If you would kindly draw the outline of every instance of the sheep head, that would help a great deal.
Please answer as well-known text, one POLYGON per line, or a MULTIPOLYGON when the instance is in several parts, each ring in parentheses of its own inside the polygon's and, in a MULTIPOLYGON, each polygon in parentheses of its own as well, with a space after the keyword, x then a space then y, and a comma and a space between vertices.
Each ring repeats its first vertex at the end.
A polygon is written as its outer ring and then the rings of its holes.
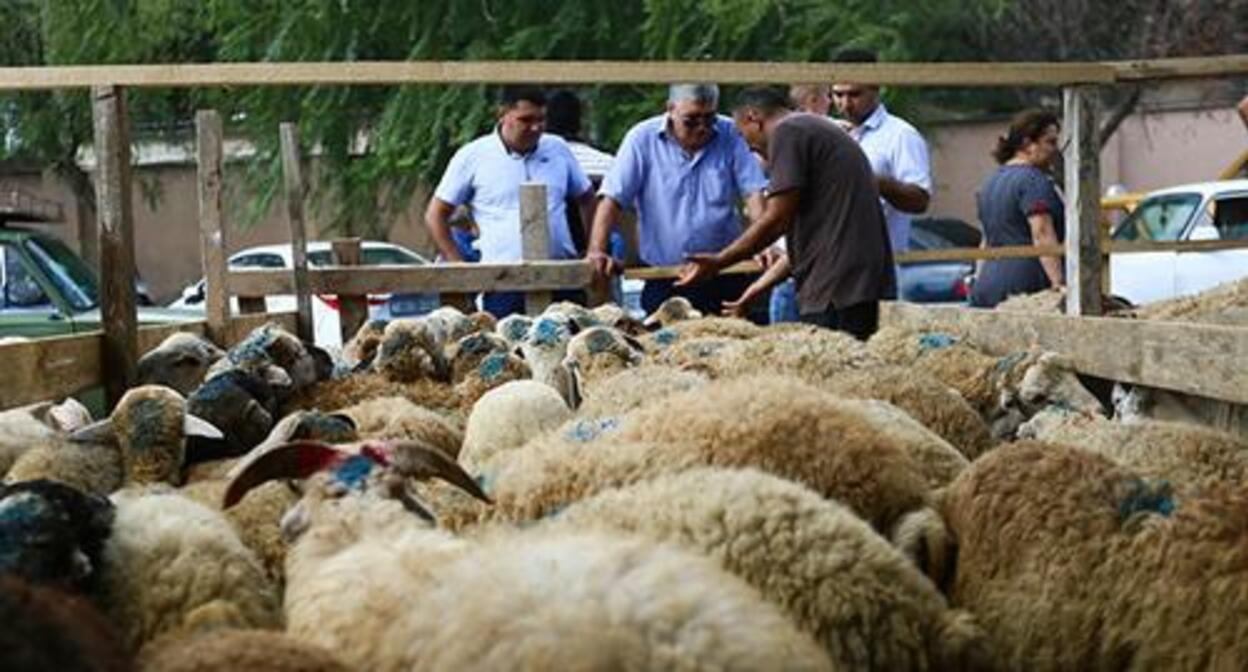
POLYGON ((661 328, 683 320, 697 319, 703 317, 702 313, 694 308, 692 304, 687 298, 680 296, 672 296, 667 299, 650 315, 643 321, 643 325, 649 329, 661 328))
POLYGON ((1089 415, 1104 415, 1104 411, 1098 399, 1080 383, 1069 360, 1057 353, 1044 352, 1027 365, 1017 389, 1017 397, 1028 417, 1046 407, 1053 405, 1089 415))
MULTIPOLYGON (((408 489, 407 479, 439 478, 486 503, 491 501, 473 479, 453 460, 437 449, 416 441, 384 442, 366 442, 353 447, 357 450, 309 441, 296 441, 275 448, 251 462, 230 480, 223 501, 223 508, 231 508, 250 491, 271 480, 289 478, 306 478, 323 473, 319 487, 312 488, 320 497, 339 497, 351 492, 367 491, 397 500, 408 510, 430 522, 437 520, 428 506, 408 489)), ((294 537, 306 524, 307 512, 297 505, 282 523, 294 537)))
POLYGON ((496 353, 507 353, 513 346, 504 338, 496 334, 487 332, 478 332, 462 337, 447 349, 447 359, 449 363, 452 382, 457 384, 461 382, 489 356, 496 353))
POLYGON ((506 317, 499 321, 497 327, 497 332, 512 345, 517 345, 526 339, 534 320, 526 315, 514 314, 506 317))
POLYGON ((223 439, 223 433, 209 422, 188 412, 186 399, 173 390, 164 386, 151 385, 137 387, 127 391, 109 417, 75 431, 68 437, 75 442, 101 444, 119 447, 127 481, 134 483, 176 482, 185 459, 187 436, 199 436, 212 439, 223 439))
POLYGON ((225 356, 226 352, 210 341, 196 334, 185 332, 178 332, 167 337, 159 346, 143 355, 138 362, 138 380, 140 384, 163 384, 187 396, 203 382, 210 367, 225 356))
POLYGON ((83 492, 63 484, 42 479, 0 486, 0 574, 13 573, 30 581, 89 591, 94 589, 105 542, 110 534, 114 515, 113 505, 105 498, 83 492))
POLYGON ((440 340, 428 321, 420 320, 398 320, 387 324, 373 364, 374 370, 384 375, 387 379, 398 382, 414 382, 421 379, 448 380, 447 366, 440 340))

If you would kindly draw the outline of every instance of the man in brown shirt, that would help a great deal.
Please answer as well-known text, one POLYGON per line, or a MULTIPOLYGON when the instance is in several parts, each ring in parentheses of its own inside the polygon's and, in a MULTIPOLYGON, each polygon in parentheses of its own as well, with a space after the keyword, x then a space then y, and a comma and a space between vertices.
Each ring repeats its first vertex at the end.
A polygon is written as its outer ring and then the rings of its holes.
POLYGON ((723 268, 749 258, 785 234, 792 274, 796 280, 802 321, 844 331, 864 340, 878 329, 878 301, 897 296, 892 254, 872 166, 856 142, 830 119, 791 111, 786 95, 769 88, 752 88, 742 92, 734 111, 735 122, 750 146, 769 159, 770 183, 764 212, 738 239, 718 253, 690 255, 677 285, 692 284, 713 276, 723 268))

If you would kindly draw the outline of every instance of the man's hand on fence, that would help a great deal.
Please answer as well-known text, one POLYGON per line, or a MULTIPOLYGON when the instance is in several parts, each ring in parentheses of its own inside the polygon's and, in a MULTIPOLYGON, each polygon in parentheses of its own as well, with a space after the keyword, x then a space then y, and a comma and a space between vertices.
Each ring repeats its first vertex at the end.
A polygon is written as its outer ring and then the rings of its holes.
POLYGON ((718 274, 723 265, 717 254, 704 253, 686 254, 686 262, 673 286, 681 287, 706 281, 718 274))
POLYGON ((608 278, 622 272, 622 266, 612 257, 608 253, 592 251, 587 254, 586 258, 591 264, 594 270, 595 275, 600 278, 608 278))

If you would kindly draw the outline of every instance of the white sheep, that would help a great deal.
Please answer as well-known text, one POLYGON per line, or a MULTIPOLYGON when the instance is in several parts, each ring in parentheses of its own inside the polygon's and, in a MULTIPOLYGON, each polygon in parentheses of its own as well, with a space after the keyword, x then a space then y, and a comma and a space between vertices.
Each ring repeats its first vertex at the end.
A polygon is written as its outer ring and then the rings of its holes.
POLYGON ((225 351, 204 337, 188 332, 177 332, 167 337, 155 348, 144 354, 138 361, 138 384, 158 384, 167 386, 185 396, 189 396, 204 380, 209 369, 226 355, 225 351))
POLYGON ((533 322, 526 337, 519 345, 521 355, 532 370, 533 380, 550 386, 571 406, 578 405, 576 385, 571 369, 565 364, 569 344, 573 337, 573 332, 567 325, 549 316, 541 316, 533 322))
MULTIPOLYGON (((376 487, 354 496, 332 496, 377 483, 376 462, 363 455, 329 460, 330 473, 317 479, 285 526, 297 539, 288 559, 285 603, 288 634, 332 651, 354 668, 380 671, 462 669, 758 669, 831 670, 830 662, 814 642, 748 586, 703 558, 638 538, 575 532, 503 531, 466 541, 420 523, 400 503, 375 496, 376 487)), ((438 462, 429 472, 455 468, 436 451, 426 448, 422 455, 438 462)), ((459 471, 457 481, 472 483, 459 471)))
POLYGON ((548 385, 531 380, 520 380, 509 382, 486 393, 474 404, 465 429, 462 450, 459 456, 460 463, 473 472, 482 470, 487 462, 497 453, 518 448, 531 439, 559 427, 571 418, 572 412, 562 397, 548 385))
POLYGON ((706 468, 665 475, 576 502, 543 524, 547 528, 566 530, 604 530, 639 533, 657 541, 675 543, 705 555, 758 589, 768 600, 783 608, 792 620, 815 637, 831 657, 837 670, 989 669, 990 656, 985 638, 966 613, 950 610, 940 592, 902 554, 845 507, 796 484, 751 469, 735 470, 706 468))

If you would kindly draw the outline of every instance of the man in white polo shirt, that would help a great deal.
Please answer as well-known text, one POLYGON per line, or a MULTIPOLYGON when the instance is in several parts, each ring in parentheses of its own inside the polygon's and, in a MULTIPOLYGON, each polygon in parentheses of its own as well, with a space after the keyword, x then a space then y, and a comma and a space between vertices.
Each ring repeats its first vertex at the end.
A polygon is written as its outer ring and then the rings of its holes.
MULTIPOLYGON (((510 262, 522 259, 519 186, 529 181, 546 184, 550 232, 549 258, 554 259, 577 259, 579 255, 568 228, 566 204, 570 198, 581 208, 584 222, 591 222, 595 196, 592 185, 564 141, 556 136, 544 134, 546 100, 542 90, 532 87, 506 87, 504 91, 498 115, 498 123, 494 130, 459 149, 452 158, 426 210, 426 223, 443 258, 448 261, 461 261, 461 255, 451 235, 449 221, 456 207, 466 204, 480 233, 479 244, 482 262, 510 262)), ((524 301, 521 293, 500 292, 483 295, 483 308, 499 318, 523 311, 524 301)), ((556 300, 584 300, 575 292, 557 292, 556 300)))
MULTIPOLYGON (((870 161, 877 178, 877 183, 894 253, 907 251, 912 215, 926 212, 932 189, 929 154, 925 141, 915 128, 904 120, 889 113, 880 99, 879 87, 861 83, 833 83, 832 90, 833 103, 844 119, 853 125, 849 132, 857 140, 870 161)), ((839 53, 835 60, 844 63, 871 63, 877 60, 874 53, 866 50, 848 49, 839 53)))

